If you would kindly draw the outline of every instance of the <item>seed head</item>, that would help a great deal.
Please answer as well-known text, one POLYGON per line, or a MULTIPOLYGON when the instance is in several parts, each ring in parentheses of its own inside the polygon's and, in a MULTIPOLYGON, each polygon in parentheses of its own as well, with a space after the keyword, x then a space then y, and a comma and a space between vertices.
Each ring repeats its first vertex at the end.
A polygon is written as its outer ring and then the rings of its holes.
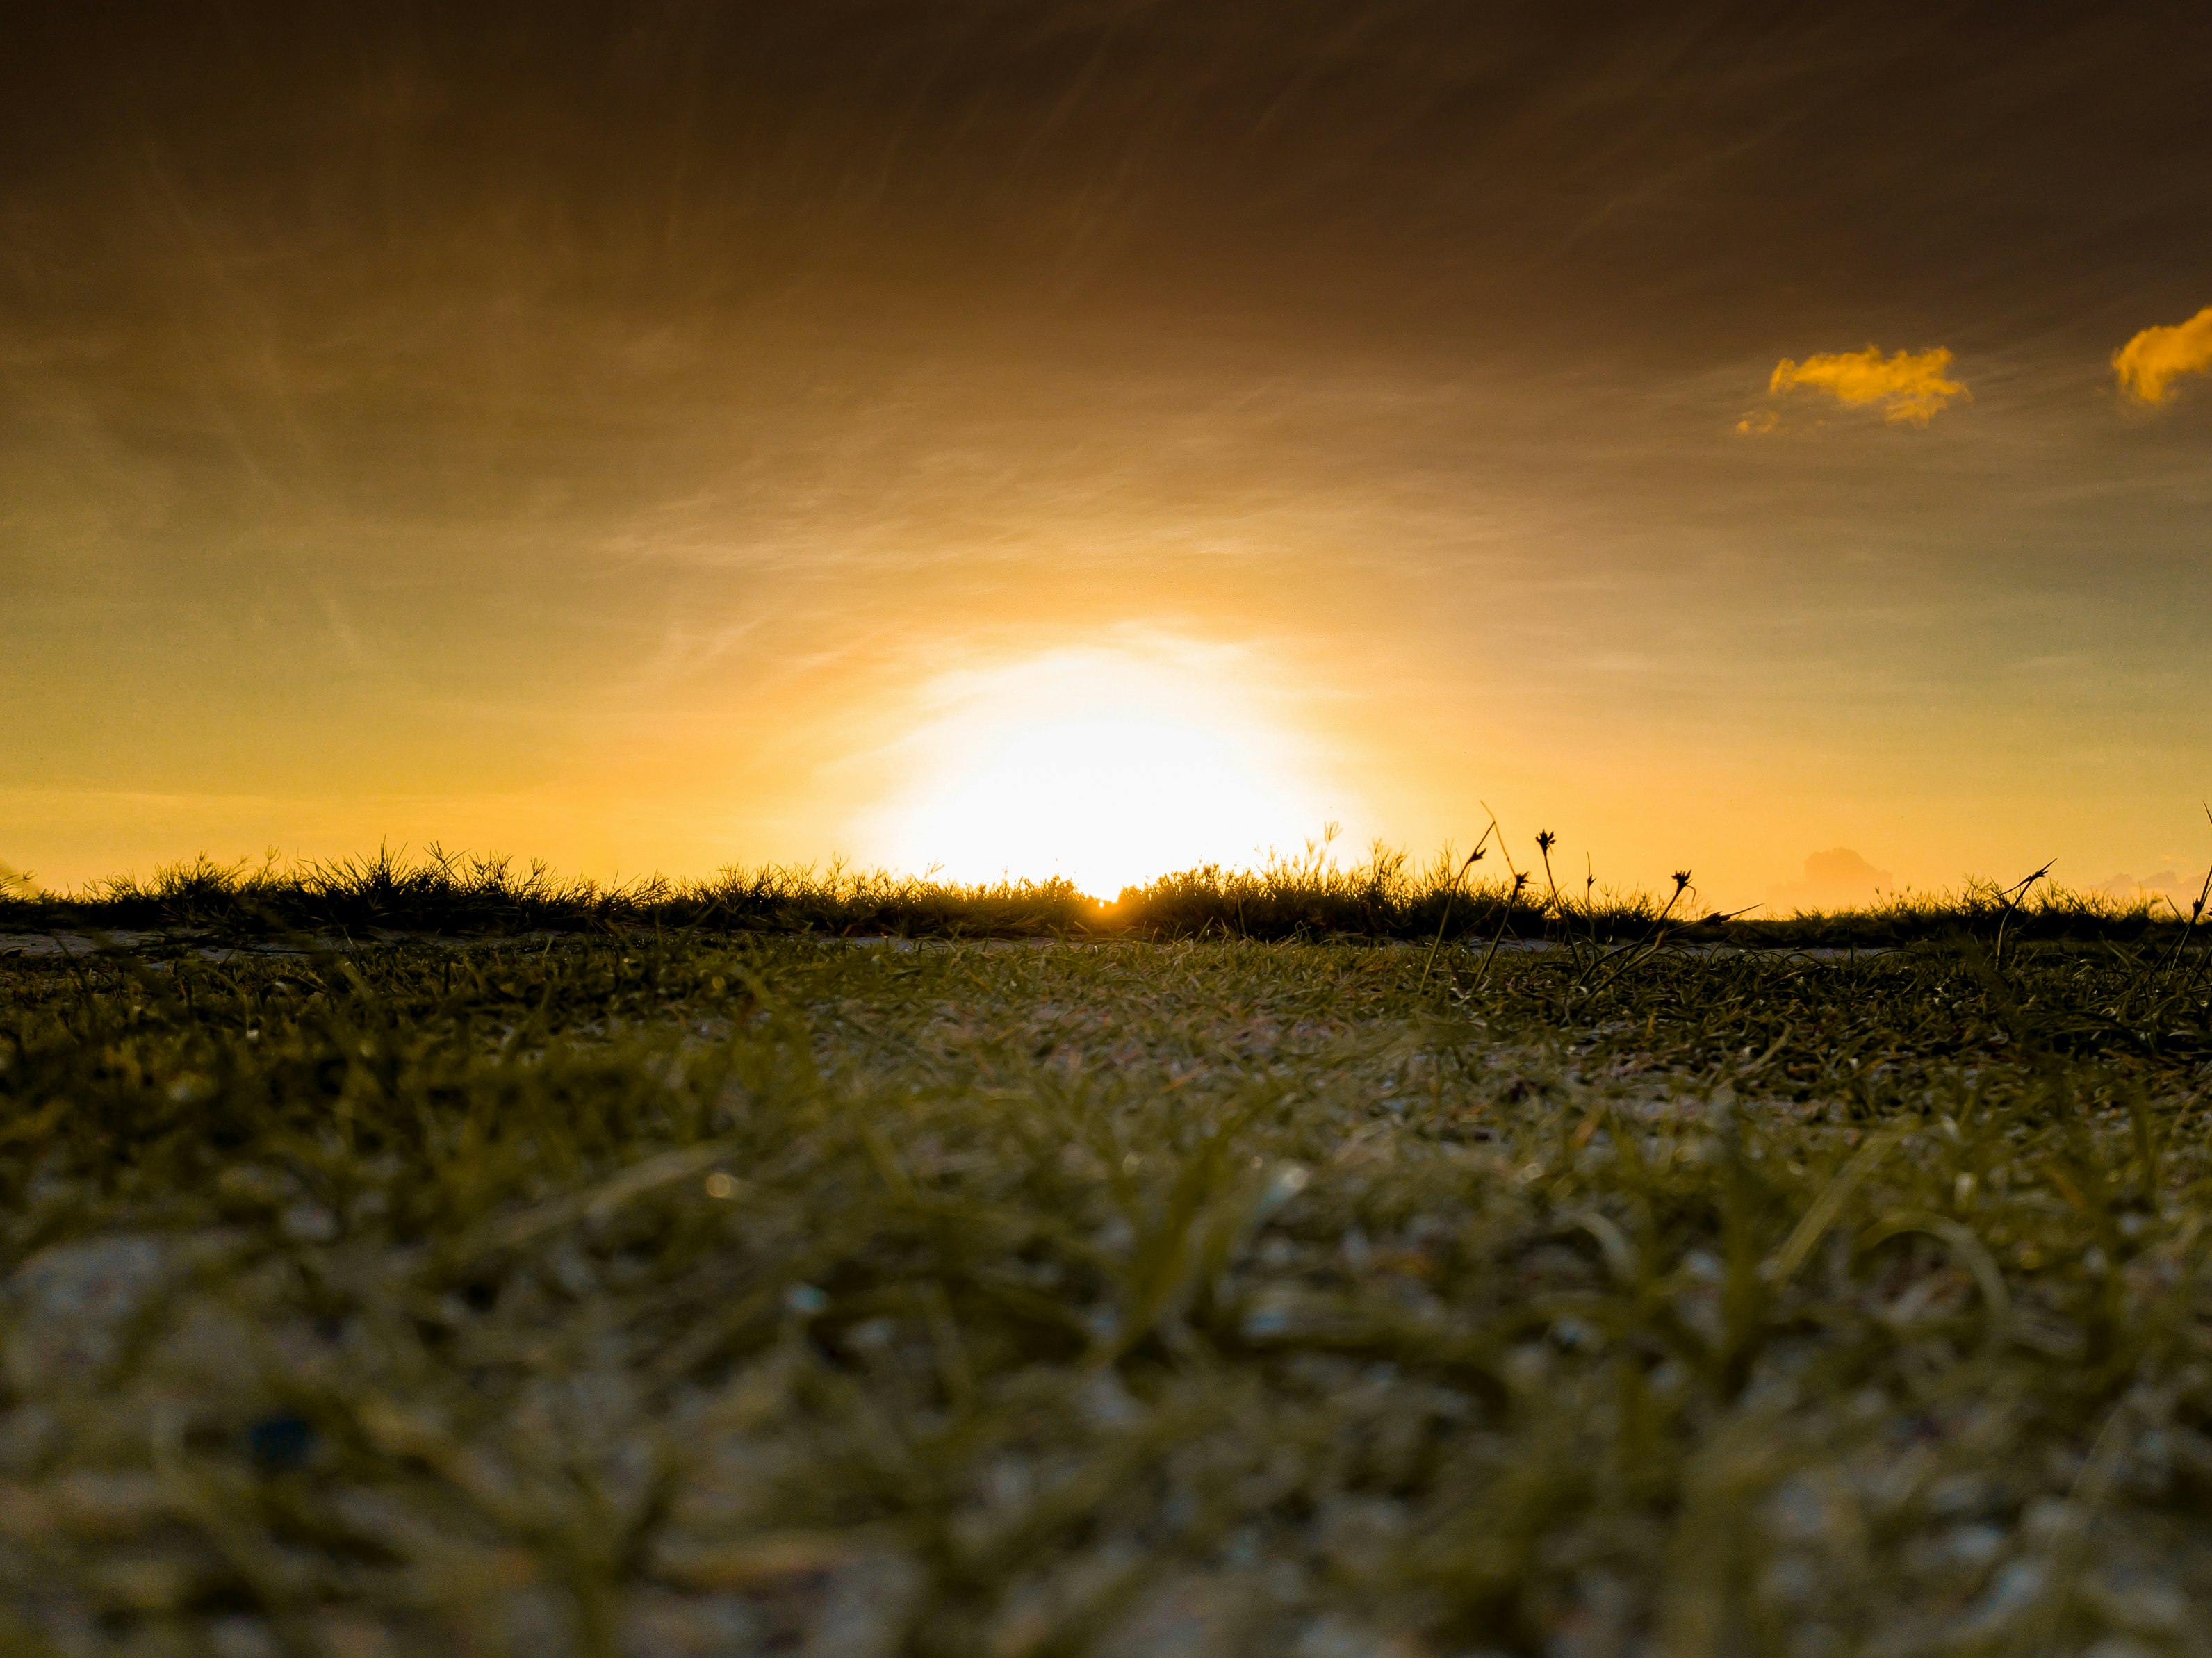
POLYGON ((1540 853, 1547 853, 1557 842, 1556 835, 1550 829, 1540 830, 1535 838, 1540 853))

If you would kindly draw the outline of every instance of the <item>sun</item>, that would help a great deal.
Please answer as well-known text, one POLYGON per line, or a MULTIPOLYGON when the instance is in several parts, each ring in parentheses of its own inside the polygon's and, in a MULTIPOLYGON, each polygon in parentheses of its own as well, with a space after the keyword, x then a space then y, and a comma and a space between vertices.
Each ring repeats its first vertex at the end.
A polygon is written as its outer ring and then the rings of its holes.
POLYGON ((863 841, 883 864, 964 880, 1063 876, 1101 898, 1160 874, 1202 864, 1253 865, 1275 849, 1293 849, 1343 812, 1317 774, 1320 745, 1295 729, 1283 702, 1235 652, 1191 646, 1157 646, 1060 651, 987 670, 943 676, 921 699, 927 716, 892 750, 901 786, 871 820, 863 841))

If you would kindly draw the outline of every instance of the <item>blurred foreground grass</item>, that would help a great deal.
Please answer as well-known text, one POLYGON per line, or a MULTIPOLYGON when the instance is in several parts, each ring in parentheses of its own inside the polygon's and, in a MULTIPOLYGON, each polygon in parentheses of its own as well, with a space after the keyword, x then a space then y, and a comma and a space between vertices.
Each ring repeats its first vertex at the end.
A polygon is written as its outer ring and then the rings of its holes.
POLYGON ((1854 961, 1556 951, 1539 956, 1309 944, 876 944, 645 934, 210 960, 184 946, 0 963, 0 1652, 322 1655, 1249 1655, 1376 1658, 1474 1654, 2195 1653, 2212 1648, 2212 1344, 2203 1210, 2212 1022, 2201 957, 2162 947, 1934 944, 1854 961))

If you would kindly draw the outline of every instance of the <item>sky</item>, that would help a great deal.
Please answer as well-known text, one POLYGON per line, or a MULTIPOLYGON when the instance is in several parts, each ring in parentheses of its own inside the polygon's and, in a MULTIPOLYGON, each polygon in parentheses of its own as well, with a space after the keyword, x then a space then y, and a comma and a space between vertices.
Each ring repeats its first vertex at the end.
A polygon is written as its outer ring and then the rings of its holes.
POLYGON ((2191 6, 1485 6, 1429 0, 937 0, 937 3, 239 4, 33 8, 0 60, 0 862, 58 887, 185 858, 332 857, 386 845, 507 853, 605 878, 843 857, 969 878, 1068 873, 1100 892, 1164 868, 1378 839, 1417 851, 1548 829, 1605 884, 1653 887, 1687 867, 1711 904, 1827 902, 1983 875, 2196 890, 2212 845, 2212 14, 2191 6))

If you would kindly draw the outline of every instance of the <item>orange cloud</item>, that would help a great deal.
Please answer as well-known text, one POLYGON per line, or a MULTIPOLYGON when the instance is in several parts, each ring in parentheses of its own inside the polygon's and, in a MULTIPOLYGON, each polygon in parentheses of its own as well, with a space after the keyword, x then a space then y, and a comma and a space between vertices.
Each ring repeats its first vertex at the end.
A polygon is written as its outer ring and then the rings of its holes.
POLYGON ((1808 854, 1803 864, 1804 878, 1798 882, 1781 884, 1768 888, 1768 905, 1777 912, 1848 909, 1874 904, 1885 894, 1897 890, 1892 872, 1876 867, 1855 849, 1838 847, 1808 854))
POLYGON ((2137 333, 2112 357, 2122 391, 2140 404, 2155 406, 2172 398, 2172 384, 2177 378, 2212 370, 2212 307, 2206 307, 2182 324, 2149 327, 2137 333))
POLYGON ((1827 392, 1848 407, 1881 403, 1887 422, 1924 427, 1954 399, 1972 397, 1962 383, 1945 377, 1954 358, 1951 350, 1940 348, 1917 353, 1899 350, 1886 359, 1878 346, 1871 344, 1860 352, 1816 355, 1801 362, 1784 358, 1771 375, 1770 392, 1778 396, 1799 387, 1827 392))

